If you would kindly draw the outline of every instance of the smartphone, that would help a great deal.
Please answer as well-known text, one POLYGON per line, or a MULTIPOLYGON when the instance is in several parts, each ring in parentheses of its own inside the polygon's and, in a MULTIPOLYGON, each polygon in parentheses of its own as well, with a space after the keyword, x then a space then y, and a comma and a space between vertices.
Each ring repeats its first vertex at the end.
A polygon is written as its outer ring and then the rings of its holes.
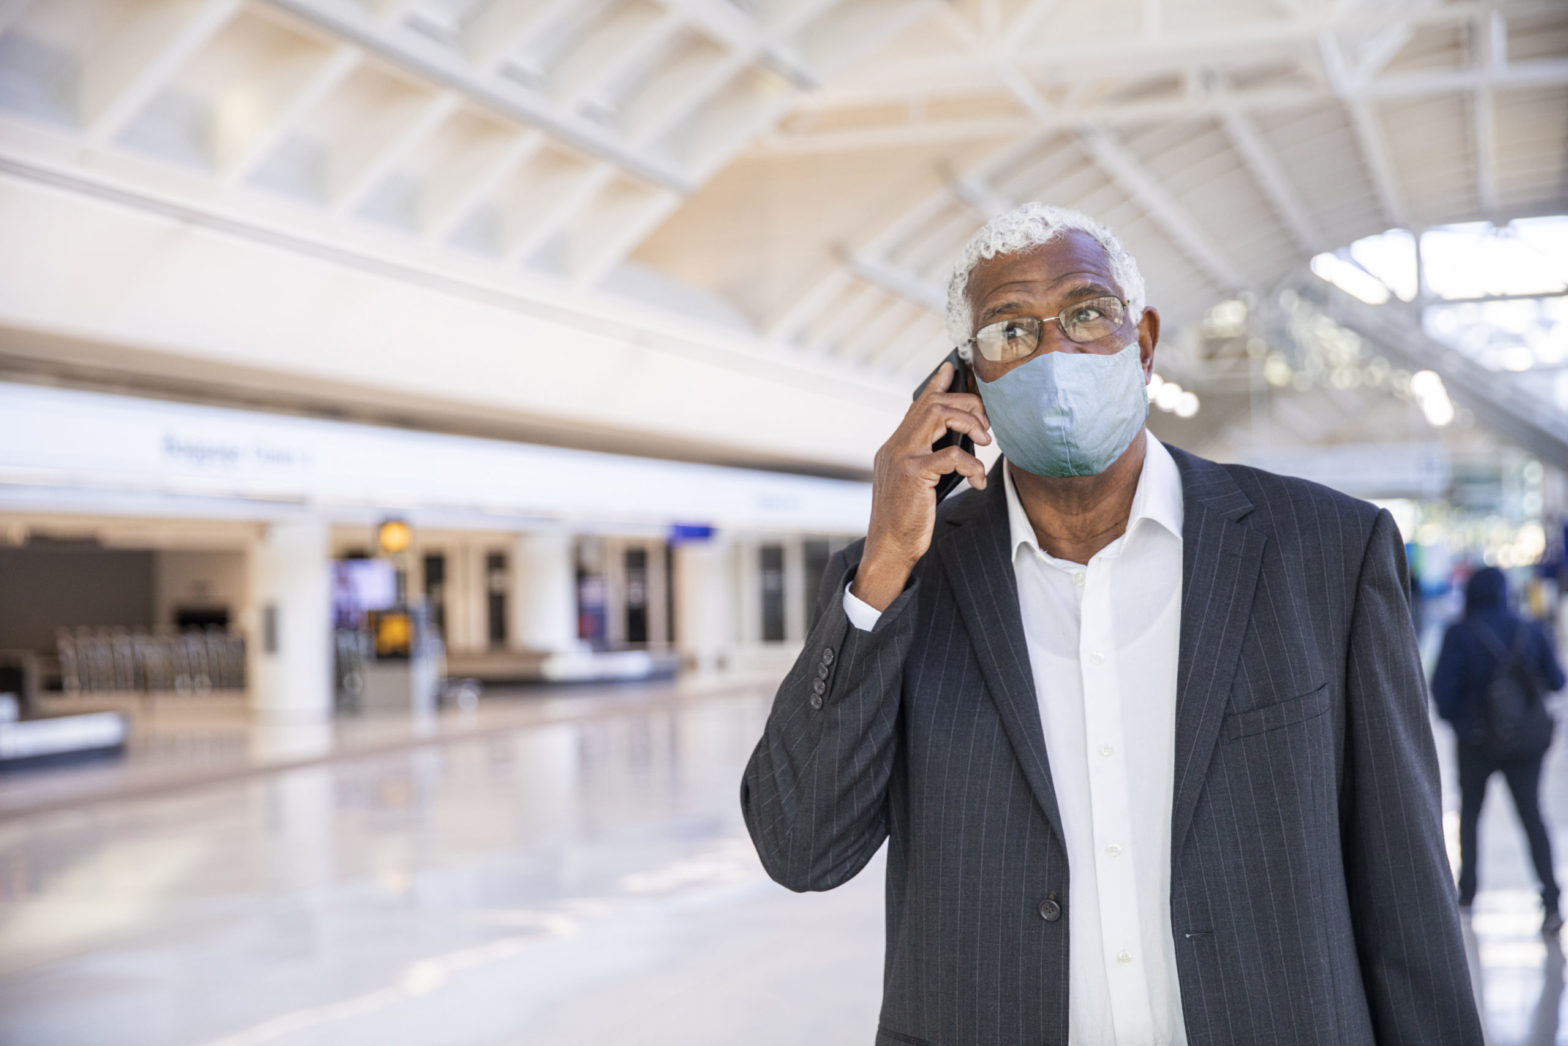
MULTIPOLYGON (((952 363, 954 368, 953 378, 946 392, 954 393, 968 393, 972 391, 969 368, 955 347, 919 384, 914 391, 913 399, 917 399, 931 381, 943 363, 952 363)), ((933 453, 956 444, 967 453, 974 454, 973 440, 966 434, 949 429, 943 437, 933 444, 933 453)), ((936 499, 938 503, 964 479, 963 475, 956 470, 941 476, 935 489, 936 499)))

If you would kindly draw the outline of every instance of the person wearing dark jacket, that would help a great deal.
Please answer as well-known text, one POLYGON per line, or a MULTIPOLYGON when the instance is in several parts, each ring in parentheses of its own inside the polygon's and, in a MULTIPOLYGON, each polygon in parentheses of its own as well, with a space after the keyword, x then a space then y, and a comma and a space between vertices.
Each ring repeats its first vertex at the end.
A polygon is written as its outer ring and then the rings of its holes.
POLYGON ((1505 575, 1493 566, 1476 571, 1467 584, 1464 617, 1447 627, 1433 675, 1433 694, 1440 715, 1454 727, 1457 739, 1457 759, 1461 794, 1459 902, 1463 909, 1471 906, 1477 887, 1477 825, 1487 783, 1493 772, 1502 771, 1525 829, 1545 908, 1543 934, 1554 935, 1563 927, 1558 886, 1554 874, 1549 836, 1540 810, 1539 789, 1544 753, 1499 762, 1474 740, 1473 730, 1500 662, 1494 650, 1517 650, 1543 692, 1559 690, 1568 682, 1542 627, 1511 612, 1505 575))

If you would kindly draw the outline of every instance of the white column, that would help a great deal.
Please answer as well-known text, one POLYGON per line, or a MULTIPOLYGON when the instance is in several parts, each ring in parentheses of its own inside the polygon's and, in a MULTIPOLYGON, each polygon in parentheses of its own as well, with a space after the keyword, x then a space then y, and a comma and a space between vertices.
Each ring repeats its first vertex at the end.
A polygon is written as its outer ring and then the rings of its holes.
POLYGON ((809 590, 805 575, 804 550, 803 543, 799 536, 792 535, 782 540, 783 552, 783 588, 786 642, 803 643, 806 634, 807 608, 809 590))
POLYGON ((546 652, 569 651, 577 646, 575 571, 572 534, 560 531, 540 531, 517 536, 510 549, 511 587, 509 598, 509 645, 514 648, 546 652))
POLYGON ((674 548, 674 575, 670 582, 675 586, 675 643, 680 654, 698 673, 715 671, 728 662, 738 639, 734 601, 733 552, 726 540, 716 535, 707 541, 681 543, 674 548))
POLYGON ((247 640, 249 700, 253 711, 268 718, 317 720, 329 717, 332 711, 332 654, 329 565, 330 553, 329 527, 321 520, 302 520, 267 525, 262 535, 248 550, 249 567, 248 604, 244 617, 247 640))
POLYGON ((605 538, 602 544, 604 554, 603 567, 606 586, 606 617, 605 638, 610 650, 624 647, 627 641, 626 618, 626 583, 625 560, 626 542, 619 538, 605 538))
POLYGON ((668 575, 664 541, 651 540, 646 543, 648 562, 647 574, 648 584, 648 613, 649 649, 666 652, 670 647, 672 623, 669 619, 669 596, 672 580, 668 575))
POLYGON ((471 538, 453 542, 449 551, 447 567, 447 588, 448 648, 457 652, 475 652, 485 649, 486 615, 486 597, 482 547, 471 538))
POLYGON ((759 557, 759 541, 748 537, 732 544, 730 555, 732 570, 731 583, 736 602, 735 620, 738 640, 743 646, 760 645, 762 633, 760 600, 761 588, 759 557))

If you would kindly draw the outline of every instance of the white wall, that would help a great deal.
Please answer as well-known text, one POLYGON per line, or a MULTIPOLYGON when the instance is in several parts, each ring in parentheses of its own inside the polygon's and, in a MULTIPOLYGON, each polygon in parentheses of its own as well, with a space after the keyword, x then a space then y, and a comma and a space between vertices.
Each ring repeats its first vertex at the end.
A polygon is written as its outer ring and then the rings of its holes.
MULTIPOLYGON (((0 175, 0 222, 7 248, 0 252, 0 326, 109 347, 95 364, 187 381, 191 372, 264 375, 276 387, 364 389, 380 402, 400 402, 454 415, 468 409, 544 424, 563 424, 624 439, 629 447, 652 437, 723 448, 735 458, 863 468, 902 416, 907 400, 882 379, 829 360, 809 363, 758 338, 731 334, 603 295, 584 295, 525 275, 497 273, 494 266, 331 225, 319 237, 339 240, 329 254, 303 231, 283 236, 278 228, 304 220, 291 208, 212 221, 173 217, 131 191, 110 201, 7 172, 0 175)), ((95 164, 97 176, 110 180, 117 158, 95 164)), ((27 353, 26 339, 10 338, 7 352, 27 353)), ((60 163, 74 167, 75 151, 61 148, 60 163)))

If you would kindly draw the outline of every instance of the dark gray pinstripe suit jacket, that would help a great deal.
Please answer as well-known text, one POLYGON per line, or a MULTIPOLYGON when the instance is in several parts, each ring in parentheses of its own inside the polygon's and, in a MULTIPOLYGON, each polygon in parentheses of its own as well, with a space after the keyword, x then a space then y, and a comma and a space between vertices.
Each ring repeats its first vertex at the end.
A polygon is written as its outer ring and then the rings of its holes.
MULTIPOLYGON (((1186 496, 1172 823, 1172 919, 1186 1027, 1190 1044, 1481 1043, 1441 829, 1437 765, 1426 713, 1426 691, 1406 604, 1406 566, 1397 530, 1386 512, 1318 485, 1198 458, 1172 448, 1186 496)), ((1071 882, 1017 599, 1003 483, 995 470, 985 491, 959 494, 940 507, 931 549, 871 633, 857 631, 842 612, 841 593, 859 560, 860 542, 836 556, 822 581, 818 621, 779 692, 740 789, 745 820, 768 874, 792 890, 827 890, 853 877, 888 838, 884 995, 877 1044, 1064 1044, 1068 1017, 1068 922, 1055 907, 1072 904, 1071 882)))

